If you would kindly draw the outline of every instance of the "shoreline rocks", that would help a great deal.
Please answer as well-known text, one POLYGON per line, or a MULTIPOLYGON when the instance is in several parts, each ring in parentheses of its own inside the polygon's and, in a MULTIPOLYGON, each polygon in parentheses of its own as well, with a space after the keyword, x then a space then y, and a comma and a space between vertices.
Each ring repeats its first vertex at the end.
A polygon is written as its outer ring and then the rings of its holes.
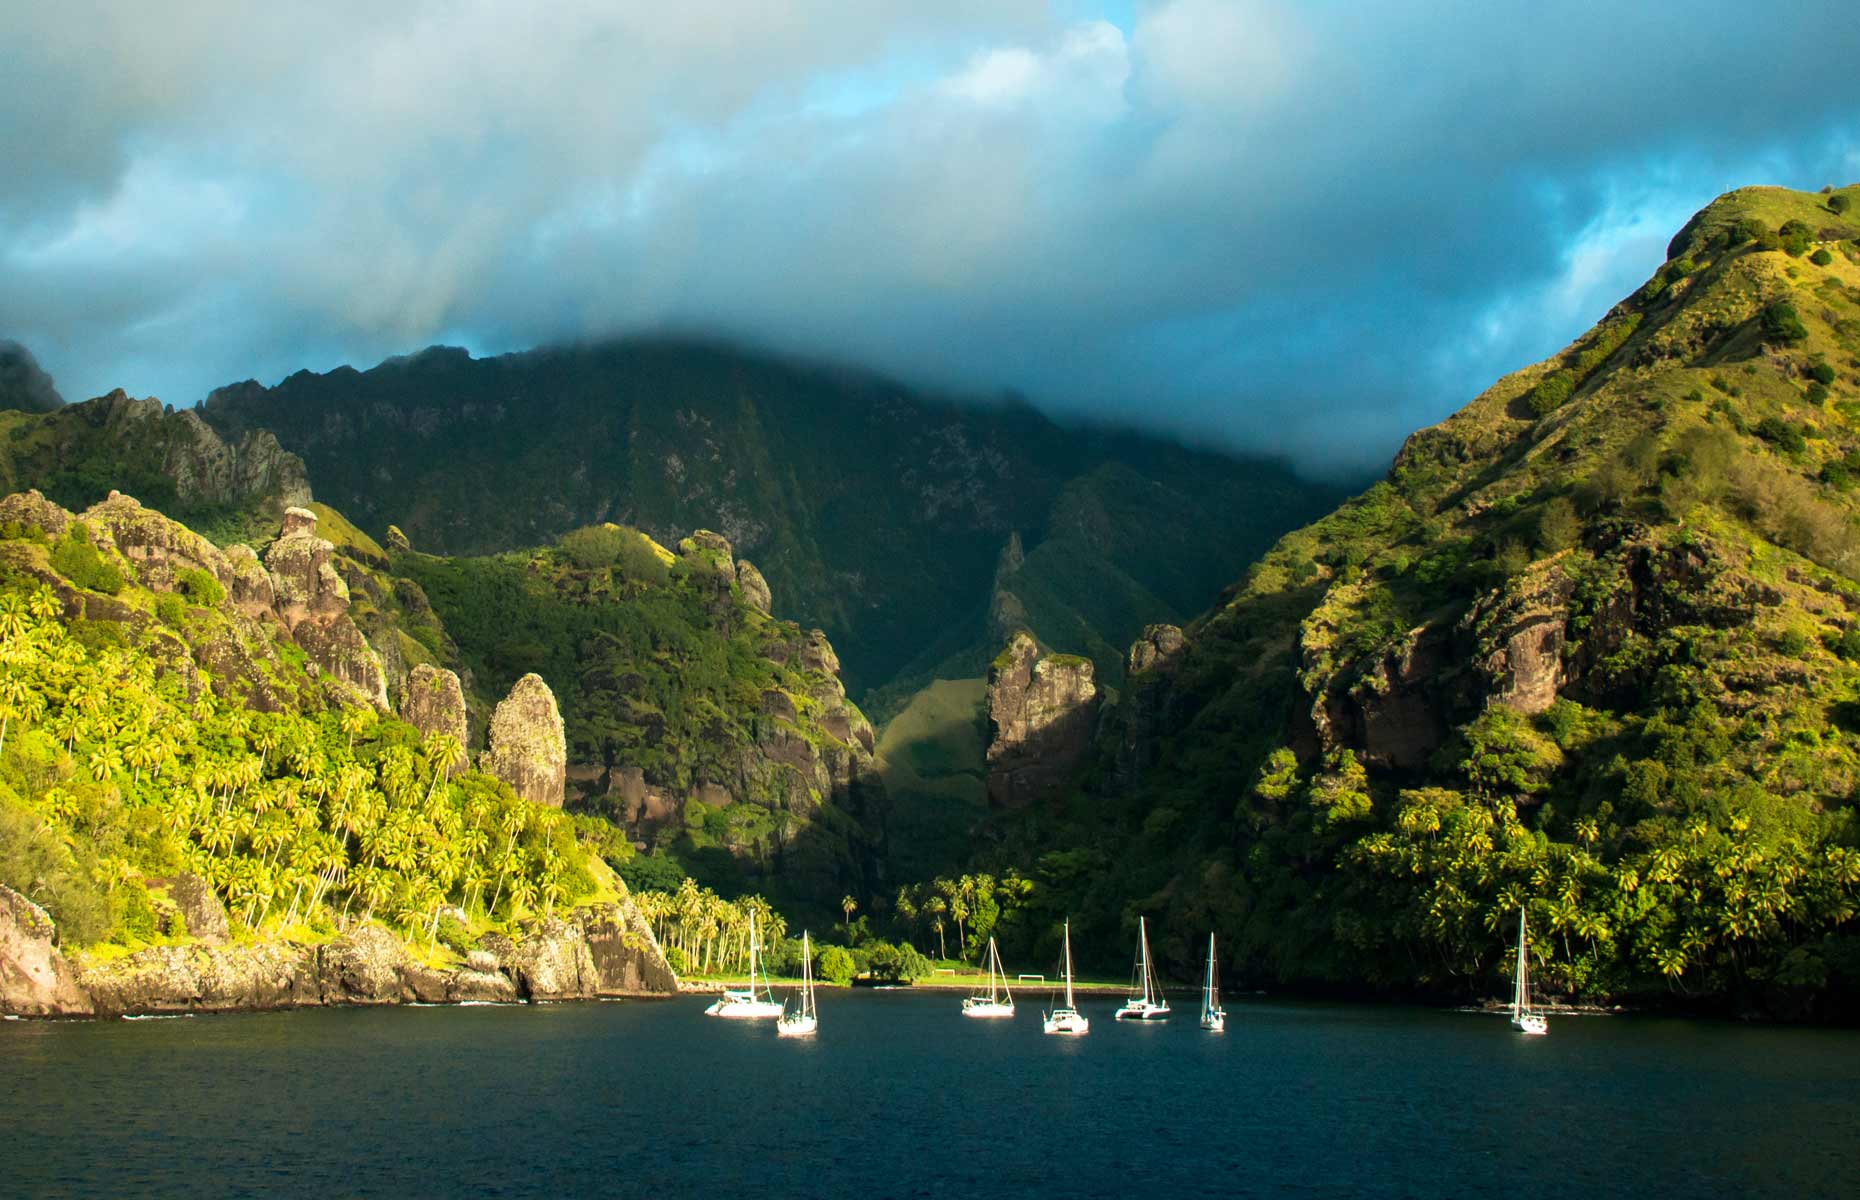
POLYGON ((78 974, 55 945, 55 926, 47 914, 34 902, 10 888, 0 884, 0 1013, 15 1016, 85 1016, 93 1014, 92 999, 78 981, 78 974))
POLYGON ((458 966, 441 970, 417 961, 401 938, 378 924, 361 925, 321 945, 278 941, 160 946, 76 967, 53 946, 54 926, 41 908, 0 886, 0 1013, 37 1017, 108 1017, 203 1012, 233 1012, 350 1005, 546 1002, 608 998, 648 998, 679 994, 681 985, 631 899, 586 906, 523 922, 513 936, 491 933, 458 966))

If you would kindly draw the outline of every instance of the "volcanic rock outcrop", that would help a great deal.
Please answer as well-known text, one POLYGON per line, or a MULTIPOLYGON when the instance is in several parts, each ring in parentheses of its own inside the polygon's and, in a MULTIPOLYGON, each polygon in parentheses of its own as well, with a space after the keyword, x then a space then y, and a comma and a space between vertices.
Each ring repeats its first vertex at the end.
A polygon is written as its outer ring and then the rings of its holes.
POLYGON ((566 744, 564 723, 553 692, 541 677, 531 672, 518 680, 507 697, 497 705, 491 718, 487 750, 481 757, 479 768, 509 784, 518 796, 559 808, 563 803, 566 778, 566 744))
POLYGON ((385 673, 380 659, 348 614, 350 591, 334 564, 334 545, 316 535, 316 514, 295 506, 286 511, 282 535, 267 549, 264 560, 272 579, 275 613, 319 669, 353 688, 367 702, 384 711, 387 707, 385 673))
POLYGON ((55 926, 43 909, 13 889, 0 884, 0 1013, 18 1016, 87 1015, 93 1010, 90 998, 78 981, 76 972, 55 945, 55 926))
POLYGON ((1019 631, 989 669, 987 703, 989 731, 987 783, 990 803, 998 807, 1016 807, 1049 797, 1065 786, 1091 748, 1099 700, 1091 660, 1069 655, 1043 655, 1033 636, 1019 631))
POLYGON ((466 705, 461 682, 454 671, 418 663, 409 672, 402 692, 399 716, 426 735, 440 734, 452 737, 459 748, 459 756, 448 769, 449 776, 461 773, 467 764, 466 750, 469 736, 466 705))

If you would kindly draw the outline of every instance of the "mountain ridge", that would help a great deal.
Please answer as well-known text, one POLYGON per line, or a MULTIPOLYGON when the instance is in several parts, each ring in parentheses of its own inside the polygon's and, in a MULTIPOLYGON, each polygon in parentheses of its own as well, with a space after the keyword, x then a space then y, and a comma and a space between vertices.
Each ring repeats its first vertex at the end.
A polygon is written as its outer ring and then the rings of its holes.
MULTIPOLYGON (((927 644, 958 625, 969 627, 990 606, 995 562, 1011 535, 1037 547, 1068 484, 1111 462, 1166 490, 1200 528, 1194 562, 1179 554, 1143 585, 1177 612, 1193 612, 1275 535, 1343 492, 1302 480, 1277 461, 1237 459, 1129 434, 1058 426, 1022 400, 968 404, 914 389, 872 372, 738 350, 712 340, 636 339, 475 359, 456 349, 427 350, 362 371, 298 372, 269 390, 251 382, 218 389, 199 411, 227 437, 263 426, 304 457, 321 493, 374 534, 398 524, 415 544, 449 553, 491 553, 548 541, 574 527, 617 519, 665 541, 691 528, 714 528, 758 563, 790 615, 827 630, 846 661, 848 682, 858 694, 895 680, 927 644)), ((1096 634, 1105 670, 1116 673, 1116 646, 1137 632, 1133 626, 1096 634)))

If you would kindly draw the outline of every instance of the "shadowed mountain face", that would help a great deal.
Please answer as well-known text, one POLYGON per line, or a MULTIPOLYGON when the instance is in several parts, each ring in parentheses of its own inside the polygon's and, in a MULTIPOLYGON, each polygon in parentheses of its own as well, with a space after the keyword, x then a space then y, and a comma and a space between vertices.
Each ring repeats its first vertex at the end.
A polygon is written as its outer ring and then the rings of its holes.
POLYGON ((856 694, 988 642, 1004 549, 1017 537, 1025 557, 1025 620, 1043 640, 1102 657, 1108 669, 1143 622, 1191 614, 1279 534, 1321 511, 1337 493, 1302 481, 1273 461, 1239 461, 1129 434, 1062 429, 1023 403, 960 406, 866 373, 802 365, 703 343, 643 340, 474 360, 461 350, 437 348, 362 372, 299 373, 268 389, 250 382, 216 390, 200 411, 225 434, 264 427, 305 459, 319 494, 373 532, 397 523, 420 550, 478 554, 545 542, 578 525, 617 520, 670 542, 693 528, 715 528, 761 569, 787 616, 829 631, 856 694))

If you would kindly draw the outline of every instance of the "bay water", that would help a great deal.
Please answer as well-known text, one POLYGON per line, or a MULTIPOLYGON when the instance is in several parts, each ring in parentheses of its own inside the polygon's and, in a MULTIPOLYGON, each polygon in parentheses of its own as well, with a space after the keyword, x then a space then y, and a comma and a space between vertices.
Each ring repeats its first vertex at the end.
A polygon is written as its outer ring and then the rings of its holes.
POLYGON ((1553 1017, 1550 1037, 1523 1038, 1500 1016, 1402 1007, 1233 1001, 1225 1034, 1200 1031, 1192 1002, 1167 1024, 1116 1024, 1111 1000, 1083 1000, 1093 1030, 1082 1040, 1042 1036, 1036 997, 1024 997, 1013 1021, 963 1019, 955 994, 822 992, 816 1038, 778 1039, 772 1023, 705 1018, 706 999, 500 1007, 347 1009, 103 1022, 0 1022, 0 1195, 653 1197, 1214 1196, 1860 1196, 1860 1032, 1631 1017, 1553 1017))

